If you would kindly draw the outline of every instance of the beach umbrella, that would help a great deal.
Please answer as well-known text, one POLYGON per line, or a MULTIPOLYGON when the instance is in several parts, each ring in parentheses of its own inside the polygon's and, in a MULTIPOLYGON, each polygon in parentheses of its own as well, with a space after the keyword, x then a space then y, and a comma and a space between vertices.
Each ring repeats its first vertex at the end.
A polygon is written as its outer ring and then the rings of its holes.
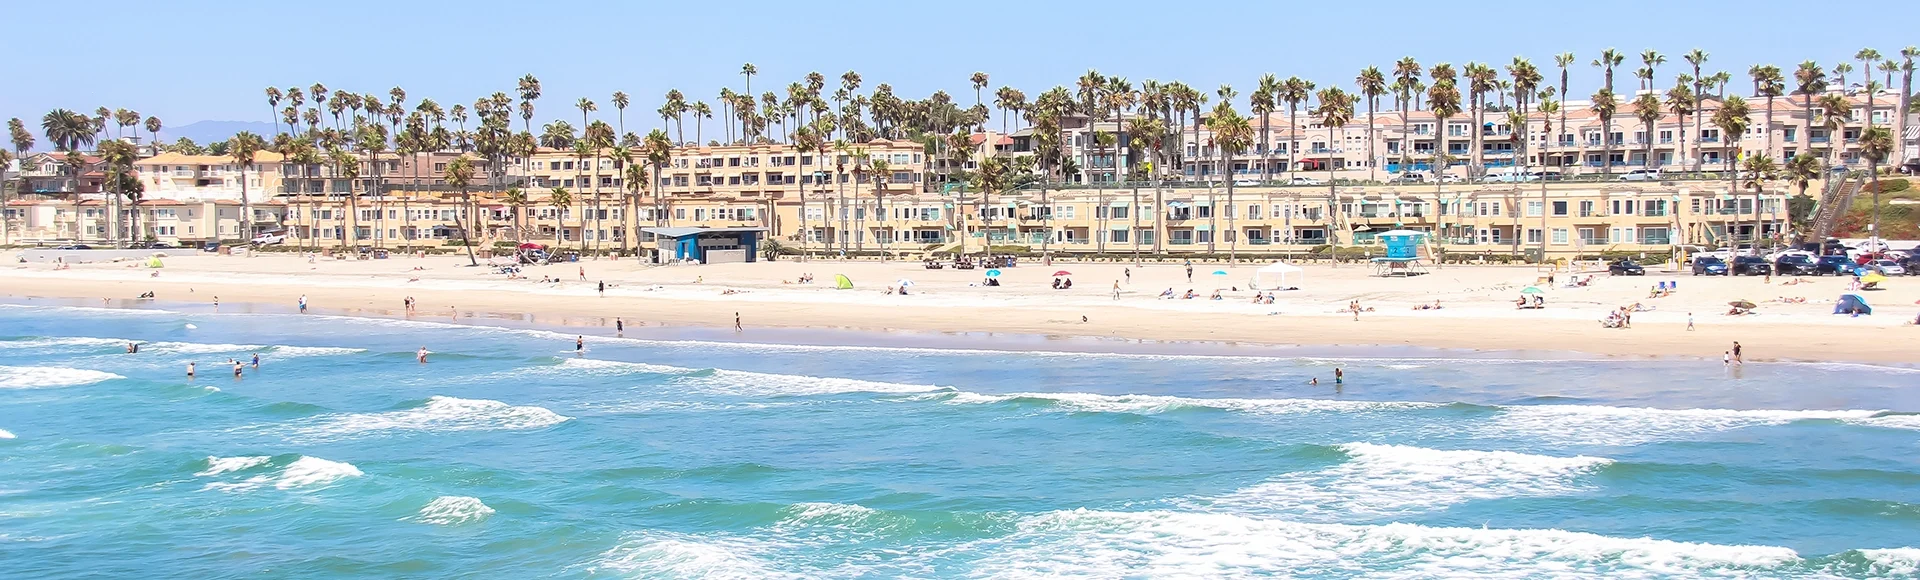
POLYGON ((1217 270, 1213 272, 1212 271, 1212 275, 1219 276, 1225 276, 1229 274, 1223 270, 1217 270))
POLYGON ((1544 294, 1543 290, 1535 286, 1528 286, 1521 291, 1522 294, 1544 294))
POLYGON ((913 286, 914 282, 909 279, 904 279, 904 278, 897 281, 896 285, 903 288, 913 286))
POLYGON ((1879 272, 1875 271, 1868 273, 1860 278, 1860 282, 1863 284, 1873 284, 1885 281, 1886 277, 1879 272))
POLYGON ((836 282, 835 288, 840 289, 852 289, 853 285, 850 279, 843 274, 835 274, 836 282))
POLYGON ((984 274, 988 277, 998 277, 1001 275, 1001 271, 997 269, 990 269, 984 274))
POLYGON ((1072 275, 1070 272, 1063 270, 1059 270, 1052 274, 1052 276, 1057 277, 1069 276, 1072 275))
POLYGON ((1736 300, 1728 303, 1730 306, 1743 309, 1752 309, 1756 307, 1755 303, 1745 300, 1736 300))

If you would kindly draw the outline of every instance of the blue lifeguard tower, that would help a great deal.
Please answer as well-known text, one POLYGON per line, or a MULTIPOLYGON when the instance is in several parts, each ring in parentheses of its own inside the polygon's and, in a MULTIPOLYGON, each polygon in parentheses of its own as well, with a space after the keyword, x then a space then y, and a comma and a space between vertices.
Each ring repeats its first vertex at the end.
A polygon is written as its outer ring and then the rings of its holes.
POLYGON ((1398 229, 1380 233, 1376 238, 1384 245, 1386 252, 1384 256, 1371 258, 1377 276, 1413 276, 1427 273, 1421 261, 1431 258, 1427 243, 1431 234, 1422 231, 1398 229))
POLYGON ((737 227, 719 228, 697 227, 648 227, 640 230, 654 236, 658 259, 662 262, 693 260, 703 264, 756 262, 759 242, 767 229, 756 227, 737 227))

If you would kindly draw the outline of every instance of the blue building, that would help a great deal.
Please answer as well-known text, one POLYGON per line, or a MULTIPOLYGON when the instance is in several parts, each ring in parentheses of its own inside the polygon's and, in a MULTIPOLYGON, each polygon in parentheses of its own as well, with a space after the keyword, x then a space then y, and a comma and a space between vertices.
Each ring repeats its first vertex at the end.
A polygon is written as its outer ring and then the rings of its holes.
POLYGON ((707 228, 703 227, 651 227, 640 230, 653 235, 657 262, 688 260, 694 260, 703 263, 756 263, 759 243, 767 229, 758 227, 707 228))

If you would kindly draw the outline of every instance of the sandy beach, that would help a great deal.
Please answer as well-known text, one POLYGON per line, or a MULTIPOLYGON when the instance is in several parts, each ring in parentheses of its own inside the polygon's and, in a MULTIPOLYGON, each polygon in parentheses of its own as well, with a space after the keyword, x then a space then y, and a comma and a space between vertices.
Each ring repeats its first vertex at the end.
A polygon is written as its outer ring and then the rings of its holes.
POLYGON ((616 316, 630 325, 733 327, 736 313, 745 329, 780 327, 935 332, 978 332, 1169 341, 1328 346, 1382 345, 1506 351, 1549 351, 1623 357, 1719 357, 1738 340, 1751 360, 1815 360, 1909 364, 1916 361, 1909 341, 1920 336, 1912 322, 1919 311, 1920 284, 1895 277, 1885 289, 1863 292, 1876 314, 1858 317, 1831 315, 1833 301, 1846 291, 1850 278, 1698 277, 1651 268, 1644 278, 1558 271, 1551 286, 1540 282, 1548 273, 1534 267, 1450 266, 1411 278, 1378 278, 1362 266, 1306 265, 1301 289, 1274 293, 1274 304, 1255 304, 1247 284, 1260 264, 1194 264, 1191 282, 1181 264, 1029 263, 1003 270, 1000 287, 983 286, 984 270, 926 270, 919 262, 800 262, 675 266, 609 260, 527 267, 517 280, 453 257, 347 261, 286 255, 169 257, 158 271, 131 262, 78 264, 59 270, 48 264, 22 264, 9 252, 0 271, 0 294, 18 298, 130 299, 148 291, 165 301, 269 304, 292 308, 303 294, 315 310, 404 317, 404 299, 416 299, 415 319, 444 320, 488 314, 534 314, 575 324, 610 325, 616 316), (1629 329, 1604 329, 1599 321, 1611 311, 1638 303, 1648 311, 1635 312, 1629 329), (1513 306, 1523 287, 1543 287, 1546 308, 1522 311, 1513 306), (1727 316, 1729 301, 1758 303, 1753 316, 1727 316), (1662 280, 1679 284, 1670 296, 1649 298, 1649 290, 1662 280), (1051 289, 1052 274, 1070 271, 1071 290, 1051 289), (1161 299, 1167 290, 1198 293, 1195 299, 1161 299), (850 277, 854 289, 834 289, 835 275, 850 277), (910 280, 909 295, 887 294, 902 280, 910 280), (1352 300, 1363 306, 1358 318, 1345 309, 1352 300), (1569 287, 1567 281, 1590 277, 1589 285, 1569 287))

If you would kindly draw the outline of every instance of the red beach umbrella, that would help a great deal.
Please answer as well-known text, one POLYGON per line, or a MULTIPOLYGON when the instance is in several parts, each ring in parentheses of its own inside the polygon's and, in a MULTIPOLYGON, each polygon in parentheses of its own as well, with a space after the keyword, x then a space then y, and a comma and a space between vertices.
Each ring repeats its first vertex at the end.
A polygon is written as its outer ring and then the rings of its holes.
POLYGON ((1066 276, 1070 276, 1071 274, 1070 272, 1063 270, 1054 272, 1053 276, 1058 277, 1066 276))

